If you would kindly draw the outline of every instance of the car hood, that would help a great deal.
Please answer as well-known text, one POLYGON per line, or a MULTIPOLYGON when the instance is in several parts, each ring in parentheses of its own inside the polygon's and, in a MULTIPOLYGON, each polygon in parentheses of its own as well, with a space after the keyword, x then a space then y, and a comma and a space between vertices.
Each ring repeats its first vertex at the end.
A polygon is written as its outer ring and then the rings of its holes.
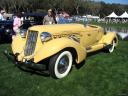
POLYGON ((51 25, 38 25, 30 27, 29 30, 33 30, 41 33, 44 32, 48 32, 52 34, 56 34, 67 33, 78 33, 85 30, 85 29, 84 25, 80 24, 55 24, 51 25))

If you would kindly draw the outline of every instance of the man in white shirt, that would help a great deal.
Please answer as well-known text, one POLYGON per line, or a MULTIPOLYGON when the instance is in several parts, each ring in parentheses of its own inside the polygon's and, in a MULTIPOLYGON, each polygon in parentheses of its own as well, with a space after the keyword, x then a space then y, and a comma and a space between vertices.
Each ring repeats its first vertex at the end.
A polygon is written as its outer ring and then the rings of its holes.
POLYGON ((1 10, 0 15, 0 20, 3 20, 1 21, 5 20, 4 16, 3 16, 5 12, 6 11, 1 10))

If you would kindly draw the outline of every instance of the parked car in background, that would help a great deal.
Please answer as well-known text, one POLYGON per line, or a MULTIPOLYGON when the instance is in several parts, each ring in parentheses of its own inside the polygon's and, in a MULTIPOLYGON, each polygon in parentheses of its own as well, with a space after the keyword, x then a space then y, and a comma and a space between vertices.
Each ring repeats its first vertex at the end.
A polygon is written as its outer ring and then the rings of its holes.
MULTIPOLYGON (((111 32, 107 33, 104 32, 103 28, 93 25, 89 25, 85 26, 81 24, 55 24, 53 25, 39 25, 30 27, 24 37, 20 36, 22 35, 18 35, 13 39, 12 46, 12 55, 16 64, 17 65, 21 67, 24 66, 31 69, 43 71, 44 70, 48 70, 51 76, 55 78, 62 78, 68 75, 74 62, 79 65, 83 60, 85 60, 88 53, 98 51, 96 50, 104 49, 109 53, 113 52, 118 43, 118 39, 115 32, 111 32)), ((8 52, 4 52, 8 55, 9 57, 8 52)))
MULTIPOLYGON (((37 25, 41 25, 42 23, 42 21, 44 17, 46 14, 44 13, 24 13, 22 19, 23 17, 23 25, 20 27, 22 35, 24 31, 25 32, 30 26, 37 25)), ((14 34, 13 29, 13 18, 15 17, 13 14, 12 18, 11 18, 8 20, 0 21, 0 42, 11 42, 12 40, 12 35, 14 34)))
POLYGON ((46 14, 47 13, 26 13, 24 14, 23 15, 23 24, 22 28, 25 29, 26 29, 31 26, 36 25, 42 25, 42 23, 43 19, 46 14))
POLYGON ((5 21, 0 21, 0 43, 7 42, 11 42, 12 38, 13 31, 12 27, 13 29, 13 20, 3 20, 5 21))

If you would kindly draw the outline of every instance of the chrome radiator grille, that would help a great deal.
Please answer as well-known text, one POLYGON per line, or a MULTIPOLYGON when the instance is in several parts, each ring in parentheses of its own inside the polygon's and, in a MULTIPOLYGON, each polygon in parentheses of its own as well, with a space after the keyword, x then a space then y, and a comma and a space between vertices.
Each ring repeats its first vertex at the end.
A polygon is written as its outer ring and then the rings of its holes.
POLYGON ((24 54, 25 56, 29 56, 33 54, 35 50, 37 40, 38 34, 38 32, 36 31, 32 31, 32 30, 28 32, 27 39, 25 47, 24 54))

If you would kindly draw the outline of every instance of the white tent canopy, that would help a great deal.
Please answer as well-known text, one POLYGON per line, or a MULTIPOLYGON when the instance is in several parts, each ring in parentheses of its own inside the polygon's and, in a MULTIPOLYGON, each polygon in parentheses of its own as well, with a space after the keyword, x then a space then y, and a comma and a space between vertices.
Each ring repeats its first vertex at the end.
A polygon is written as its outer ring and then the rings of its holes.
POLYGON ((82 17, 92 19, 100 19, 100 17, 99 16, 87 15, 86 16, 82 16, 82 17))
POLYGON ((120 16, 118 17, 122 18, 128 18, 128 13, 126 11, 120 16))
POLYGON ((118 16, 114 13, 116 12, 112 12, 111 14, 106 17, 111 18, 118 18, 118 16))

